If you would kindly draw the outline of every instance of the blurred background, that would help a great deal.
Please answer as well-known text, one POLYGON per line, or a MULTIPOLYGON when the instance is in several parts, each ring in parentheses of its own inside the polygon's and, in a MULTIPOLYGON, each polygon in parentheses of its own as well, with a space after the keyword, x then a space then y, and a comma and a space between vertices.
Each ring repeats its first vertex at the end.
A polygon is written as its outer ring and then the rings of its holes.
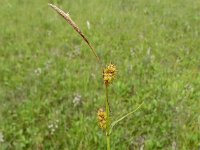
POLYGON ((55 12, 46 3, 52 3, 70 13, 71 17, 79 26, 92 44, 104 65, 112 62, 118 66, 118 74, 116 79, 110 87, 110 102, 112 119, 114 120, 134 109, 144 101, 144 105, 135 113, 116 126, 112 134, 111 143, 113 150, 132 150, 139 149, 154 150, 158 149, 171 150, 196 150, 200 148, 200 19, 200 0, 170 0, 166 1, 158 0, 78 0, 0 0, 0 150, 7 150, 84 150, 105 149, 105 135, 98 126, 97 117, 97 111, 100 107, 104 107, 105 93, 102 78, 102 71, 91 51, 79 35, 55 12))

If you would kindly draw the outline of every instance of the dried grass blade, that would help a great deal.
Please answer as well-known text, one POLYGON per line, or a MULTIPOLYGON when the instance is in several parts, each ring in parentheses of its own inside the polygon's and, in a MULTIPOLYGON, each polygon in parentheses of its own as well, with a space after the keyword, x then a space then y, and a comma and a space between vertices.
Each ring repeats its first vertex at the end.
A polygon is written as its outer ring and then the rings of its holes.
POLYGON ((100 62, 100 60, 96 53, 94 49, 91 45, 87 38, 86 37, 82 32, 78 26, 76 24, 71 18, 68 13, 66 13, 62 10, 56 6, 52 4, 47 4, 50 6, 60 15, 73 27, 76 32, 79 32, 77 33, 81 36, 91 49, 97 60, 100 62))

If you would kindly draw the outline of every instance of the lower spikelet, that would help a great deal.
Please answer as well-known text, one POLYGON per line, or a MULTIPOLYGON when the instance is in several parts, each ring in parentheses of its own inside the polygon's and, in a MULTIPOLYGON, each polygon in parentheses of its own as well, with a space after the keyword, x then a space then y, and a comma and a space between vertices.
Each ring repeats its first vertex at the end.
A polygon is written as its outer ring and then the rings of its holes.
POLYGON ((100 108, 97 113, 97 116, 100 128, 105 129, 106 129, 106 120, 107 116, 105 111, 101 108, 100 108))

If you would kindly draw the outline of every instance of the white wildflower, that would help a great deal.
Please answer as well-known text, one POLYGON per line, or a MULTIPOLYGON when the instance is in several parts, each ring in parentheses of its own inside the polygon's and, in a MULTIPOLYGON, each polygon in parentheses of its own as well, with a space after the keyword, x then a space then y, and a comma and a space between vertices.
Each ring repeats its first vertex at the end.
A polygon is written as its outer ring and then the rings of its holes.
POLYGON ((36 70, 34 71, 37 76, 38 74, 38 76, 42 73, 42 69, 40 68, 36 68, 38 69, 34 69, 36 70))
POLYGON ((52 136, 58 128, 58 126, 59 120, 57 120, 53 122, 48 124, 49 132, 52 136))
POLYGON ((78 106, 80 106, 82 103, 82 99, 81 95, 77 94, 76 94, 73 100, 73 103, 75 107, 78 106))
POLYGON ((86 25, 87 23, 87 27, 90 31, 91 25, 90 27, 90 23, 87 19, 86 25))
POLYGON ((4 136, 0 131, 0 143, 4 142, 4 136))

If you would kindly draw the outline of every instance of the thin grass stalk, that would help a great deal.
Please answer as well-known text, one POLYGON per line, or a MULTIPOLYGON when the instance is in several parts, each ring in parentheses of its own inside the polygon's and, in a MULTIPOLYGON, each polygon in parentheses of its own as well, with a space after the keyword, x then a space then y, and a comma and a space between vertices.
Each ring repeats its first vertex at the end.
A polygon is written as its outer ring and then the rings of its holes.
POLYGON ((110 128, 110 111, 108 97, 108 87, 106 84, 106 113, 107 117, 106 124, 106 138, 107 146, 107 150, 110 150, 110 132, 109 134, 110 128))

